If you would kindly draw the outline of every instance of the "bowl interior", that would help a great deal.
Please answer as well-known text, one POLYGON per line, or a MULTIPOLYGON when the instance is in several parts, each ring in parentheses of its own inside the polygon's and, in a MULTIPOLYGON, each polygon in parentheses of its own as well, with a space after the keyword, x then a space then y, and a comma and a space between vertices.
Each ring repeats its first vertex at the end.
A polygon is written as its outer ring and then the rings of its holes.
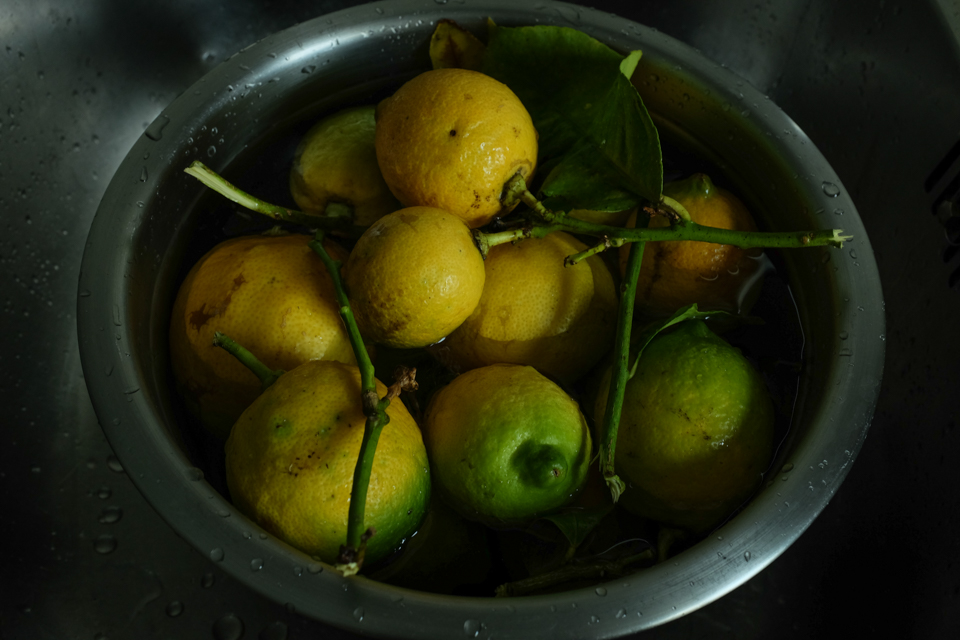
POLYGON ((870 246, 854 206, 836 175, 802 131, 772 103, 735 76, 660 33, 581 7, 545 2, 529 9, 506 2, 437 5, 434 1, 403 0, 360 7, 317 19, 275 35, 237 54, 189 89, 150 125, 119 169, 102 202, 90 234, 81 273, 78 318, 84 370, 98 416, 121 461, 147 499, 182 536, 249 586, 309 616, 378 636, 447 637, 461 633, 509 637, 622 635, 680 616, 732 590, 777 557, 822 510, 842 480, 865 435, 875 403, 883 361, 882 296, 870 246), (426 45, 437 19, 451 18, 481 35, 488 15, 502 25, 553 24, 577 27, 621 51, 641 48, 645 53, 633 78, 679 167, 706 166, 720 173, 719 180, 743 198, 763 228, 804 230, 840 226, 856 238, 846 248, 780 251, 776 263, 797 305, 783 316, 797 318, 804 366, 795 384, 793 419, 785 425, 769 483, 741 513, 706 539, 668 563, 599 587, 511 600, 443 597, 390 587, 362 578, 347 579, 260 531, 225 500, 215 457, 204 455, 211 443, 186 430, 171 385, 167 349, 168 316, 178 284, 193 261, 219 240, 247 229, 229 206, 182 170, 198 158, 244 189, 279 204, 292 204, 285 185, 294 146, 315 118, 344 106, 374 102, 429 65, 426 45), (250 571, 252 560, 260 560, 264 570, 250 571))

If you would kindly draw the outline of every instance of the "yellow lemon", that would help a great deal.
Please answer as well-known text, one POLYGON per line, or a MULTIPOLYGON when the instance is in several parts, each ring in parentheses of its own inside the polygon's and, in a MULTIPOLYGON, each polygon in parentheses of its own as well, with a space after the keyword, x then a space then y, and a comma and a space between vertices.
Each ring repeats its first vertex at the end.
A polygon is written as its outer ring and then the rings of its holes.
POLYGON ((422 73, 406 83, 392 96, 384 100, 377 109, 376 142, 377 159, 384 178, 395 196, 406 206, 421 205, 441 208, 461 217, 472 229, 481 226, 504 212, 499 199, 505 182, 519 172, 528 181, 535 171, 537 155, 537 135, 529 114, 514 93, 505 85, 479 72, 464 69, 444 68, 422 73))
POLYGON ((343 110, 320 120, 305 135, 296 149, 289 179, 291 193, 299 208, 306 212, 324 214, 329 203, 342 203, 352 206, 355 224, 366 226, 400 206, 389 190, 379 170, 374 143, 375 131, 374 106, 363 106, 343 110))
MULTIPOLYGON (((760 273, 760 249, 746 250, 730 245, 689 241, 664 241, 646 243, 637 288, 636 302, 638 309, 651 316, 665 316, 684 306, 695 303, 703 310, 722 310, 738 313, 747 313, 751 297, 745 289, 753 288, 760 273)), ((706 174, 695 174, 689 178, 665 185, 664 194, 675 199, 686 208, 694 222, 707 226, 744 231, 756 231, 756 225, 746 207, 731 193, 715 186, 706 174)), ((668 221, 661 217, 652 217, 649 228, 668 227, 668 221)), ((629 244, 620 249, 621 274, 625 272, 629 244)), ((635 214, 630 219, 627 226, 635 226, 635 214)))
POLYGON ((613 343, 618 302, 616 289, 610 271, 597 255, 572 266, 564 266, 564 258, 588 248, 568 233, 554 232, 542 239, 528 239, 515 244, 501 244, 490 249, 485 264, 485 282, 482 295, 475 311, 445 340, 432 350, 442 362, 458 370, 466 370, 495 363, 530 364, 541 372, 565 383, 572 382, 596 364, 613 343))
MULTIPOLYGON (((246 515, 285 542, 324 561, 333 562, 346 539, 348 515, 355 466, 358 458, 365 422, 360 400, 360 375, 358 367, 330 361, 311 361, 285 373, 258 397, 237 422, 225 446, 227 483, 233 503, 246 515)), ((389 554, 420 525, 429 503, 430 487, 429 465, 419 429, 401 402, 395 400, 386 410, 390 420, 381 433, 374 458, 365 507, 365 527, 373 527, 377 532, 368 542, 366 562, 373 563, 389 554)), ((378 381, 377 394, 382 397, 388 389, 378 381)))
POLYGON ((496 364, 465 372, 436 393, 429 403, 424 423, 424 437, 431 462, 436 492, 465 517, 493 526, 520 524, 565 505, 582 488, 591 458, 592 444, 587 424, 576 402, 557 385, 530 367, 506 364, 496 364))
MULTIPOLYGON (((615 469, 627 487, 619 500, 628 510, 667 524, 700 532, 713 526, 743 503, 759 485, 772 455, 774 408, 761 376, 738 350, 713 333, 701 320, 683 322, 675 331, 658 335, 644 350, 634 377, 627 383, 616 445, 615 469)), ((609 371, 595 406, 596 424, 602 424, 609 384, 609 371)))
POLYGON ((358 240, 343 269, 345 283, 361 334, 373 342, 396 348, 423 347, 441 340, 463 322, 475 309, 483 290, 484 276, 483 260, 469 230, 460 218, 439 209, 427 207, 410 207, 388 214, 372 225, 358 240))
MULTIPOLYGON (((332 281, 322 262, 307 245, 311 237, 300 235, 238 237, 218 244, 194 265, 181 285, 172 310, 169 335, 172 370, 187 409, 211 432, 224 439, 240 414, 260 394, 261 386, 257 377, 231 355, 213 344, 215 331, 223 332, 251 351, 270 368, 290 370, 307 360, 326 359, 355 364, 353 351, 339 315, 332 281)), ((332 255, 345 260, 346 251, 328 241, 325 246, 332 255)))

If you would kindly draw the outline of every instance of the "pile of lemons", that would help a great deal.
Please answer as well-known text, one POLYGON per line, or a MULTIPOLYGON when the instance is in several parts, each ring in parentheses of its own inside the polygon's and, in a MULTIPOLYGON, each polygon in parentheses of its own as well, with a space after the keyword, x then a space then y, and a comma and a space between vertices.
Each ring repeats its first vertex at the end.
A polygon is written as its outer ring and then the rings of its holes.
MULTIPOLYGON (((345 110, 323 119, 307 133, 296 151, 290 177, 290 191, 301 210, 321 216, 349 210, 366 231, 348 250, 328 238, 325 249, 342 264, 343 281, 360 334, 371 349, 424 350, 456 376, 432 395, 418 424, 400 401, 391 402, 377 449, 367 496, 366 524, 377 531, 367 547, 367 562, 386 557, 420 528, 433 495, 463 518, 493 527, 521 526, 566 505, 582 489, 597 448, 590 424, 572 392, 585 377, 604 377, 602 360, 614 343, 621 274, 598 254, 569 267, 563 259, 588 248, 580 239, 562 232, 493 247, 484 260, 472 232, 509 212, 500 202, 505 181, 518 174, 532 181, 537 166, 538 134, 525 108, 508 87, 478 71, 439 69, 416 76, 379 105, 345 110)), ((169 332, 172 367, 184 405, 209 431, 225 441, 227 484, 234 504, 266 530, 307 553, 331 563, 344 539, 354 471, 364 430, 359 371, 329 274, 302 234, 236 238, 217 245, 194 265, 176 295, 169 332), (227 334, 283 376, 262 392, 258 378, 212 342, 215 332, 227 334)), ((691 322, 654 340, 626 392, 616 466, 628 483, 623 506, 655 521, 698 529, 711 525, 753 491, 770 456, 772 410, 762 380, 741 355, 701 323, 691 322)), ((715 308, 736 308, 740 286, 756 269, 754 257, 731 247, 691 242, 649 244, 638 284, 638 310, 652 318, 694 301, 715 308)), ((730 228, 755 229, 743 205, 701 175, 666 188, 700 223, 730 228)), ((586 413, 600 425, 605 389, 586 413)))

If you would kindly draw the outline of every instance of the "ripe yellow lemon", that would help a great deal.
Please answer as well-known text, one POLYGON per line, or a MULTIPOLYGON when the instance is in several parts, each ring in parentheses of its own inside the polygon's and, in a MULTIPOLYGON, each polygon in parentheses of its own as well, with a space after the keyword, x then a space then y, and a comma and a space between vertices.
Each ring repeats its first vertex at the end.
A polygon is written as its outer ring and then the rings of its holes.
POLYGON ((592 449, 589 430, 576 402, 558 386, 531 367, 496 363, 464 373, 436 393, 429 403, 424 423, 424 436, 438 495, 466 518, 482 522, 491 526, 521 524, 564 505, 580 490, 586 477, 592 449))
MULTIPOLYGON (((346 539, 348 514, 354 473, 366 421, 361 408, 359 368, 331 361, 311 361, 285 373, 258 397, 237 422, 225 446, 227 483, 233 503, 246 515, 285 542, 324 561, 333 562, 346 539)), ((429 465, 419 429, 401 402, 395 400, 386 410, 390 420, 381 432, 369 482, 365 511, 365 527, 375 527, 376 533, 368 542, 366 562, 375 562, 389 554, 420 525, 427 508, 430 492, 429 465)), ((382 397, 388 389, 378 381, 377 394, 382 397)))
MULTIPOLYGON (((713 333, 702 321, 692 320, 681 323, 676 330, 658 336, 645 348, 634 376, 627 384, 616 444, 616 471, 627 487, 619 500, 628 510, 663 523, 700 532, 710 528, 742 504, 759 485, 772 455, 774 411, 771 399, 759 374, 738 350, 713 333)), ((609 384, 609 373, 595 404, 596 424, 602 424, 609 384)))
POLYGON ((377 109, 376 142, 377 159, 384 178, 395 196, 406 206, 422 205, 441 208, 461 217, 472 229, 481 226, 504 212, 499 199, 505 182, 519 172, 528 181, 535 171, 537 155, 537 135, 529 114, 514 93, 505 85, 482 73, 465 69, 445 68, 422 73, 406 83, 393 95, 382 102, 377 109))
POLYGON ((343 110, 320 120, 307 132, 296 149, 289 179, 291 193, 298 206, 305 212, 323 214, 330 202, 343 203, 352 206, 355 224, 367 226, 384 215, 401 207, 384 182, 377 162, 374 144, 375 131, 374 106, 363 106, 343 110))
POLYGON ((469 230, 460 218, 439 209, 428 207, 410 207, 388 214, 372 225, 358 240, 343 269, 345 283, 361 334, 373 342, 396 348, 424 347, 442 339, 463 322, 475 309, 483 290, 484 276, 483 260, 469 230))
POLYGON ((567 384, 574 381, 597 363, 613 344, 618 299, 612 276, 603 261, 595 255, 573 266, 564 266, 564 258, 586 249, 584 244, 567 233, 555 232, 542 239, 528 239, 515 244, 503 244, 492 247, 485 262, 485 282, 482 295, 475 311, 448 338, 433 349, 440 360, 455 370, 466 370, 495 363, 525 364, 567 384))
MULTIPOLYGON (((730 245, 688 241, 663 241, 646 243, 637 287, 636 302, 638 309, 650 316, 665 316, 684 306, 695 303, 703 310, 722 310, 737 313, 747 313, 751 295, 743 290, 756 284, 756 277, 759 273, 761 250, 746 250, 730 245)), ((745 231, 756 231, 756 225, 750 213, 739 199, 730 192, 715 186, 706 174, 695 174, 689 178, 664 185, 663 193, 676 200, 686 208, 694 222, 706 226, 745 231)), ((668 227, 668 221, 661 217, 652 217, 649 228, 668 227)), ((625 272, 629 244, 620 249, 621 274, 625 272)), ((627 226, 634 226, 636 217, 634 213, 627 226)))
MULTIPOLYGON (((324 359, 356 363, 353 351, 339 315, 332 281, 323 263, 308 246, 311 237, 301 235, 243 237, 229 240, 216 245, 194 265, 181 285, 172 310, 169 337, 172 369, 179 390, 187 408, 211 432, 224 439, 243 410, 259 395, 261 388, 258 378, 231 355, 213 344, 215 331, 223 332, 248 349, 270 368, 289 370, 306 361, 324 359)), ((346 252, 333 242, 326 242, 325 246, 332 255, 345 260, 346 252)))

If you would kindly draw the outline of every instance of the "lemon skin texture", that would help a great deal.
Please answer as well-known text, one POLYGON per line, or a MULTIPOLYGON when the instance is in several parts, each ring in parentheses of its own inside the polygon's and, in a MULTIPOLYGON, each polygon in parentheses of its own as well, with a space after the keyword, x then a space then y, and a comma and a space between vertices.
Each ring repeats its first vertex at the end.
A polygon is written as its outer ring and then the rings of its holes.
POLYGON ((399 208, 399 203, 389 190, 380 172, 374 147, 375 129, 375 106, 370 105, 342 110, 319 121, 307 132, 296 149, 289 179, 291 193, 298 207, 305 212, 323 214, 329 202, 345 203, 353 207, 354 224, 368 226, 384 215, 399 208))
MULTIPOLYGON (((289 370, 309 360, 326 359, 355 364, 355 357, 338 312, 332 280, 322 262, 307 245, 311 237, 301 235, 255 236, 232 239, 218 244, 194 265, 181 285, 172 309, 169 336, 171 363, 177 387, 188 411, 212 433, 224 440, 242 411, 260 394, 261 384, 257 377, 228 352, 214 345, 214 332, 222 332, 250 351, 271 369, 289 370)), ((325 241, 324 245, 335 258, 346 259, 346 251, 334 243, 325 241)))
MULTIPOLYGON (((330 361, 312 361, 285 373, 240 416, 226 444, 226 479, 232 501, 249 518, 285 542, 326 562, 333 562, 346 538, 352 484, 365 424, 360 402, 360 376, 358 367, 330 361)), ((365 509, 365 527, 374 527, 377 533, 369 540, 365 559, 369 564, 388 555, 419 527, 429 503, 430 487, 429 465, 419 429, 401 402, 392 402, 386 411, 390 421, 381 432, 372 468, 365 509)), ((382 397, 388 389, 378 381, 377 394, 382 397)))
POLYGON ((529 114, 514 93, 505 85, 479 72, 464 69, 446 68, 425 72, 409 81, 377 107, 376 151, 381 173, 394 194, 404 206, 422 205, 442 208, 460 217, 472 228, 482 227, 504 211, 499 199, 506 181, 518 173, 528 181, 535 171, 537 155, 537 134, 529 114))
POLYGON ((592 448, 589 430, 576 402, 558 386, 531 367, 506 364, 496 364, 465 372, 436 393, 430 402, 425 419, 424 436, 433 471, 435 491, 451 506, 466 518, 494 527, 520 525, 564 505, 581 489, 587 474, 592 448))
MULTIPOLYGON (((722 310, 734 313, 748 313, 759 285, 761 249, 746 250, 730 245, 689 241, 647 242, 637 284, 636 304, 639 311, 650 317, 668 316, 681 307, 696 303, 703 310, 722 310)), ((693 221, 700 225, 743 231, 756 231, 757 227, 750 213, 739 199, 731 193, 715 186, 706 174, 695 174, 689 178, 665 185, 662 193, 676 200, 687 209, 693 221)), ((625 273, 629 246, 625 245, 619 253, 621 274, 625 273)), ((663 217, 652 217, 649 228, 667 227, 670 223, 663 217)), ((635 227, 636 213, 628 220, 628 226, 635 227)))
POLYGON ((565 384, 572 383, 597 363, 613 345, 618 299, 612 276, 603 261, 596 255, 573 266, 564 266, 564 257, 586 250, 586 245, 565 232, 554 232, 542 239, 528 239, 516 244, 502 244, 491 248, 485 262, 485 283, 482 295, 475 311, 443 342, 433 349, 438 358, 453 369, 462 371, 496 363, 526 364, 565 384))
MULTIPOLYGON (((762 378, 739 351, 711 332, 701 320, 684 321, 675 331, 657 336, 644 350, 635 375, 627 383, 618 433, 615 461, 616 472, 627 486, 619 501, 628 511, 674 526, 697 532, 707 531, 747 500, 761 481, 772 454, 774 408, 762 378)), ((594 407, 597 424, 602 424, 609 384, 609 372, 594 407)))
POLYGON ((484 276, 483 260, 469 230, 460 218, 439 209, 428 207, 410 207, 388 214, 372 225, 357 242, 343 268, 344 280, 358 326, 365 339, 394 348, 424 347, 444 338, 464 321, 475 309, 483 290, 484 276))

